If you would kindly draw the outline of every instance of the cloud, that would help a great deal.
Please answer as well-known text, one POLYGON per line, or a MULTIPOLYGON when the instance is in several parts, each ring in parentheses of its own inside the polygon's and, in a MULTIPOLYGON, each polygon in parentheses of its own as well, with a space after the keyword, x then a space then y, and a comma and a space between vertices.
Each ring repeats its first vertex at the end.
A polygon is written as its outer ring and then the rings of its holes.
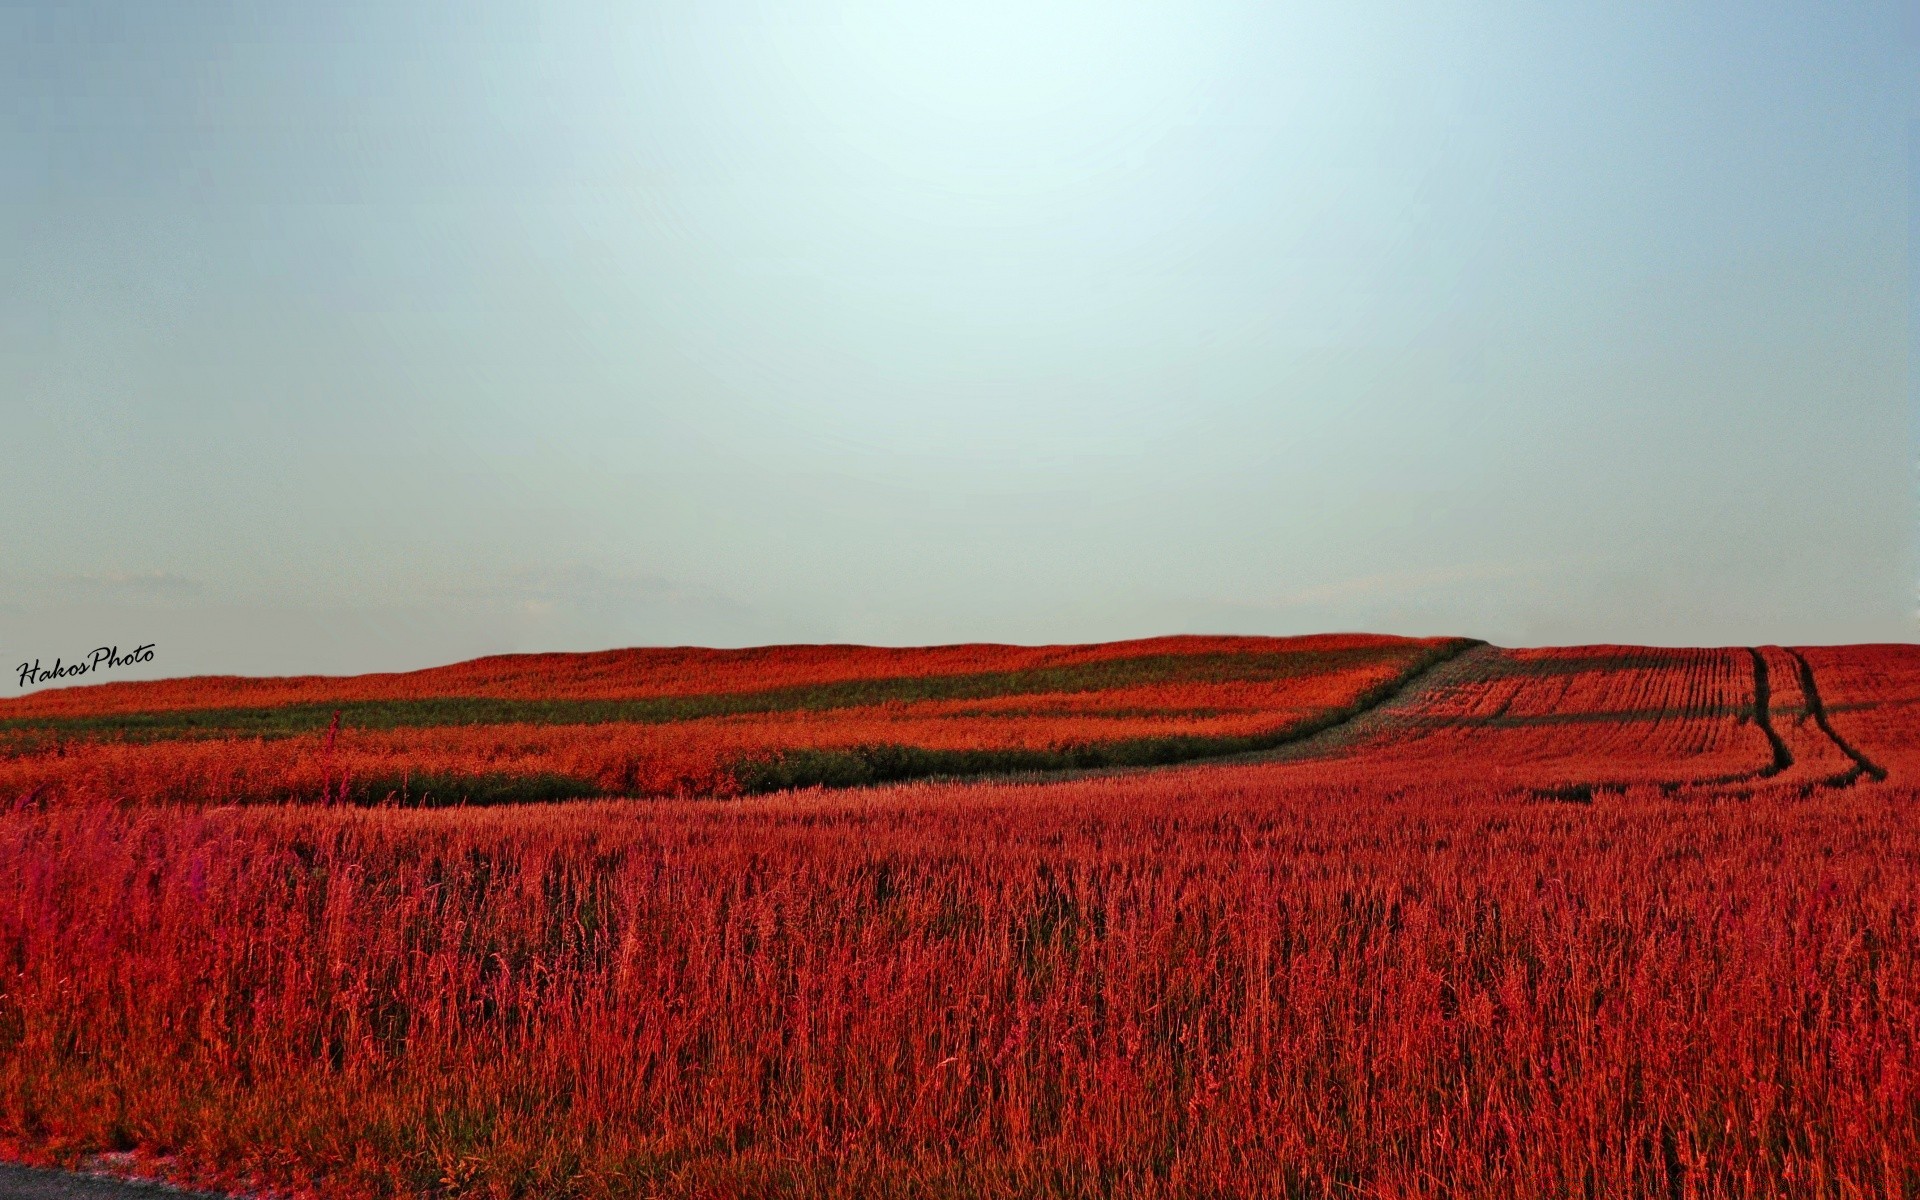
POLYGON ((748 645, 795 639, 791 630, 756 607, 712 588, 650 572, 590 561, 498 567, 475 564, 454 578, 423 589, 435 598, 419 608, 434 618, 494 630, 494 652, 510 650, 588 650, 641 645, 748 645))
POLYGON ((79 574, 60 577, 60 581, 71 587, 98 595, 125 597, 192 596, 201 593, 203 589, 198 581, 173 572, 156 570, 144 572, 115 571, 89 574, 79 574))
POLYGON ((1461 584, 1536 578, 1541 568, 1539 563, 1482 563, 1432 569, 1386 572, 1292 589, 1267 597, 1226 602, 1232 607, 1259 609, 1286 609, 1328 606, 1375 599, 1401 599, 1449 589, 1461 584))
POLYGON ((710 589, 687 585, 650 573, 609 570, 585 563, 571 563, 557 566, 525 567, 488 572, 445 587, 445 598, 495 611, 508 611, 536 617, 562 612, 603 613, 643 608, 688 607, 717 610, 741 610, 745 607, 710 589))
POLYGON ((183 602, 201 596, 205 588, 199 581, 175 572, 160 570, 137 571, 111 570, 85 573, 67 573, 38 577, 0 574, 0 606, 15 611, 86 604, 97 605, 147 605, 183 602))

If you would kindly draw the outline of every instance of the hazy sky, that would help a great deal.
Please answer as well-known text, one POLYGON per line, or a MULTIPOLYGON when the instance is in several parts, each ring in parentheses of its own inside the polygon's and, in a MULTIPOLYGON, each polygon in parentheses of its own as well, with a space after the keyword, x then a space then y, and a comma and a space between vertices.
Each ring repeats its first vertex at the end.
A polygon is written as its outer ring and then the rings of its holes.
POLYGON ((154 674, 403 669, 500 650, 777 641, 1085 641, 1174 632, 1365 629, 1534 643, 1911 640, 1916 637, 1915 436, 1908 364, 1915 296, 1915 4, 1464 4, 785 0, 166 3, 11 0, 0 17, 0 695, 17 693, 16 662, 155 641, 154 674))

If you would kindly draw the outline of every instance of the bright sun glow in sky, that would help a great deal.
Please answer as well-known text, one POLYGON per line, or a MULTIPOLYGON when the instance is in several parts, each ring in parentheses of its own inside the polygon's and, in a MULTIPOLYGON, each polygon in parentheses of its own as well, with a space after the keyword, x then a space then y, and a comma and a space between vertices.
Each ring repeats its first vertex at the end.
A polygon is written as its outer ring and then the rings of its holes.
POLYGON ((1916 48, 1912 5, 1375 3, 519 3, 28 3, 0 11, 0 321, 0 403, 10 460, 0 482, 0 664, 154 641, 153 674, 404 669, 493 651, 674 643, 1084 641, 1175 632, 1470 634, 1509 643, 1911 641, 1916 631, 1911 337, 1916 48))

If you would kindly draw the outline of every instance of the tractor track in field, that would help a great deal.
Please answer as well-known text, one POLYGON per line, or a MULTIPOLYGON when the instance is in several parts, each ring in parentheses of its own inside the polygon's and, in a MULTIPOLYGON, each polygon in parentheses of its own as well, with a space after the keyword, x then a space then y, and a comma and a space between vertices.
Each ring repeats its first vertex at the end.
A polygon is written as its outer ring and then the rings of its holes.
POLYGON ((1751 658, 1754 675, 1753 689, 1754 699, 1751 717, 1771 746, 1772 762, 1754 773, 1755 778, 1770 778, 1790 768, 1795 761, 1790 749, 1772 723, 1770 677, 1764 656, 1758 648, 1748 647, 1747 651, 1751 658))
MULTIPOLYGON (((1802 694, 1805 715, 1810 716, 1821 733, 1853 764, 1846 772, 1799 785, 1803 796, 1816 787, 1850 788, 1864 776, 1877 782, 1887 779, 1887 771, 1871 760, 1845 739, 1831 724, 1811 665, 1799 651, 1788 647, 1777 647, 1794 660, 1797 678, 1802 694)), ((1772 778, 1793 766, 1796 759, 1773 723, 1770 673, 1760 648, 1748 647, 1754 668, 1754 702, 1749 716, 1767 739, 1772 751, 1772 761, 1766 766, 1736 775, 1710 778, 1694 781, 1707 786, 1724 786, 1772 778)))
MULTIPOLYGON (((1113 767, 1009 774, 998 777, 1008 781, 1039 782, 1163 770, 1183 766, 1283 763, 1338 756, 1383 735, 1405 734, 1429 724, 1416 715, 1429 698, 1453 689, 1474 687, 1489 679, 1487 668, 1498 656, 1501 648, 1479 641, 1418 671, 1363 709, 1334 724, 1268 749, 1187 760, 1181 763, 1142 767, 1113 767)), ((1772 678, 1766 659, 1757 647, 1745 647, 1753 667, 1752 700, 1740 710, 1766 738, 1771 756, 1764 765, 1734 774, 1668 781, 1657 785, 1666 792, 1692 787, 1733 786, 1771 780, 1792 768, 1798 760, 1774 722, 1772 678)), ((1785 649, 1794 660, 1807 711, 1818 729, 1853 765, 1847 770, 1810 786, 1848 787, 1865 778, 1882 782, 1888 772, 1845 739, 1832 725, 1809 663, 1797 650, 1785 649)), ((1571 786, 1582 793, 1624 790, 1625 781, 1595 781, 1571 786)), ((1497 716, 1505 713, 1513 697, 1502 700, 1497 716)), ((1615 714, 1594 714, 1592 719, 1607 719, 1615 714)))
MULTIPOLYGON (((1411 679, 1397 692, 1343 723, 1269 751, 1212 760, 1233 763, 1276 762, 1337 754, 1375 735, 1404 730, 1423 723, 1408 717, 1428 696, 1453 688, 1470 687, 1485 681, 1484 664, 1501 653, 1498 647, 1483 643, 1440 662, 1411 679)), ((1771 713, 1772 691, 1769 669, 1758 649, 1747 648, 1754 668, 1753 699, 1745 714, 1765 736, 1771 752, 1769 761, 1761 767, 1733 775, 1670 781, 1660 785, 1665 792, 1692 786, 1727 786, 1771 778, 1789 769, 1795 762, 1791 749, 1773 724, 1771 713)), ((1579 793, 1590 797, 1591 793, 1624 790, 1626 782, 1595 780, 1535 790, 1544 794, 1579 793)), ((1475 724, 1504 717, 1514 698, 1507 696, 1494 714, 1466 723, 1475 724)), ((1568 720, 1617 720, 1617 713, 1568 714, 1568 720)), ((1830 733, 1856 763, 1864 761, 1830 733)), ((1853 776, 1880 770, 1870 765, 1857 769, 1853 776)), ((1830 730, 1821 713, 1817 718, 1824 732, 1830 730)))
POLYGON ((1874 762, 1854 746, 1833 727, 1818 688, 1815 673, 1805 656, 1797 649, 1783 648, 1795 661, 1807 711, 1822 734, 1854 764, 1850 770, 1828 781, 1835 786, 1851 786, 1864 776, 1879 783, 1888 777, 1886 769, 1874 762))

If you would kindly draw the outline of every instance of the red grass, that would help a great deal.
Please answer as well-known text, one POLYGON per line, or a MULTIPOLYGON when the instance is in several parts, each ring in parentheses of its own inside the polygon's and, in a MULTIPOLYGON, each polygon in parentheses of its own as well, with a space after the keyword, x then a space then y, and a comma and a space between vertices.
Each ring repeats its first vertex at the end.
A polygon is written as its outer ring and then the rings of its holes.
POLYGON ((39 1159, 131 1148, 208 1181, 295 1186, 315 1195, 1129 1197, 1915 1196, 1920 1190, 1920 849, 1898 681, 1919 678, 1912 652, 1806 652, 1833 724, 1889 772, 1837 781, 1786 651, 1766 650, 1770 718, 1796 765, 1770 775, 1746 651, 1662 654, 1658 666, 1609 664, 1593 651, 1481 656, 1460 666, 1458 686, 1335 754, 1267 765, 1194 767, 1051 784, 927 785, 714 802, 679 800, 450 811, 74 805, 0 818, 0 1140, 39 1159), (1540 791, 1568 779, 1619 785, 1574 805, 1540 791), (1514 711, 1560 723, 1499 724, 1514 711))

